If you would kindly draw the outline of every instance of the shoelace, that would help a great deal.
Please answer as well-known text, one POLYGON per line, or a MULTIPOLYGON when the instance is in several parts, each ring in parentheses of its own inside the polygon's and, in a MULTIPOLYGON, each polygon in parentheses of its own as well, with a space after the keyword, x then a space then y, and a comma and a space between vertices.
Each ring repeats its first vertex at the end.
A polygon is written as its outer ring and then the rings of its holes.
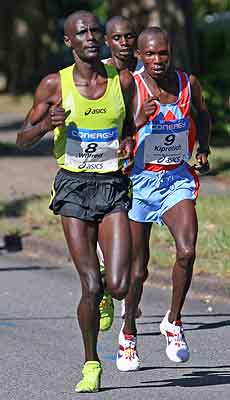
POLYGON ((183 329, 180 325, 179 329, 174 329, 174 332, 170 331, 167 331, 168 337, 170 337, 171 341, 169 342, 174 341, 176 345, 180 346, 181 345, 186 344, 184 337, 183 329))
POLYGON ((130 348, 125 348, 124 354, 126 359, 129 359, 130 361, 135 358, 135 348, 129 347, 130 348))
POLYGON ((130 361, 135 358, 136 348, 136 344, 134 340, 131 340, 131 337, 129 338, 130 337, 126 338, 130 335, 126 335, 125 338, 126 342, 129 342, 124 344, 126 345, 123 348, 124 354, 126 359, 129 359, 130 361))
POLYGON ((94 366, 90 366, 90 368, 87 366, 83 368, 82 373, 83 377, 87 377, 89 378, 93 377, 93 378, 95 377, 95 373, 100 372, 101 369, 100 366, 96 365, 94 366))

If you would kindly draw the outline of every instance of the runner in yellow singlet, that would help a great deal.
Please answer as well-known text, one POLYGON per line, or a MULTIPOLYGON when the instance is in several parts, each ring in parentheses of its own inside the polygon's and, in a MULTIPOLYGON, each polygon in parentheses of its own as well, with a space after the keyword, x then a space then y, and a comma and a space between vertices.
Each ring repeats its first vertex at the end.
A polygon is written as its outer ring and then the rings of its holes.
POLYGON ((68 247, 81 281, 82 294, 77 311, 78 319, 84 343, 85 361, 82 372, 83 378, 75 387, 76 392, 95 392, 99 390, 102 367, 97 351, 97 341, 99 329, 99 305, 103 295, 103 289, 98 258, 96 251, 97 241, 101 242, 107 270, 107 289, 114 298, 120 300, 126 296, 129 286, 131 251, 131 239, 129 223, 127 214, 130 207, 129 190, 129 178, 122 173, 123 158, 132 163, 133 143, 133 126, 131 105, 135 90, 134 79, 127 69, 118 73, 113 66, 103 64, 100 60, 100 48, 103 41, 103 33, 100 23, 91 12, 79 11, 69 16, 65 23, 65 44, 72 49, 74 57, 74 65, 43 78, 36 91, 33 104, 17 137, 17 145, 25 149, 37 142, 48 132, 54 129, 54 153, 60 168, 55 179, 50 206, 54 213, 60 215, 68 247))

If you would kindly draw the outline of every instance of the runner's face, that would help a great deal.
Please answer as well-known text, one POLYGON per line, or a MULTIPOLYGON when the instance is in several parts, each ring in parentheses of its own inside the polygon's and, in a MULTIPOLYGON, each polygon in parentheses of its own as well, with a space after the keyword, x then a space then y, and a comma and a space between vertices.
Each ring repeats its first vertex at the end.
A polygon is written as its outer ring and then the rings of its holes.
POLYGON ((128 60, 133 57, 136 40, 136 36, 134 32, 132 30, 128 22, 118 22, 114 24, 113 31, 106 35, 107 42, 108 44, 111 49, 113 55, 118 58, 122 60, 128 60))
POLYGON ((76 19, 72 25, 71 30, 69 37, 71 44, 71 46, 75 51, 79 58, 86 61, 93 59, 99 59, 100 49, 103 42, 103 34, 102 29, 96 18, 94 16, 86 15, 76 19))
POLYGON ((155 79, 162 79, 166 75, 170 65, 171 57, 171 52, 169 43, 167 39, 163 35, 157 34, 158 35, 147 36, 142 40, 141 47, 139 53, 144 63, 145 69, 150 76, 155 79))

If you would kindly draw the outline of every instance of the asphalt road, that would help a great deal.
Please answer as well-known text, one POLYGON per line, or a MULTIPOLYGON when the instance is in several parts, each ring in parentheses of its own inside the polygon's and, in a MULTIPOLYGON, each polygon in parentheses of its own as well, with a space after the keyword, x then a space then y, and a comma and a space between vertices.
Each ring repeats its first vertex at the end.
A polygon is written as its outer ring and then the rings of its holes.
POLYGON ((0 400, 71 400, 79 398, 87 399, 138 400, 166 399, 207 400, 225 400, 229 398, 230 388, 230 357, 229 336, 230 314, 228 302, 210 303, 208 297, 199 298, 189 295, 184 310, 184 323, 187 339, 190 345, 191 359, 188 363, 181 365, 170 363, 165 354, 165 338, 159 335, 159 324, 168 307, 170 292, 169 288, 165 287, 145 285, 142 305, 143 315, 138 321, 138 347, 143 366, 139 372, 123 373, 116 370, 115 361, 118 334, 121 324, 120 313, 120 304, 116 301, 116 316, 111 332, 100 334, 98 347, 100 357, 104 367, 101 392, 96 394, 76 394, 73 387, 80 379, 80 370, 83 360, 82 343, 78 325, 75 319, 75 305, 80 293, 79 282, 71 264, 61 267, 49 266, 20 257, 15 254, 0 254, 0 400))

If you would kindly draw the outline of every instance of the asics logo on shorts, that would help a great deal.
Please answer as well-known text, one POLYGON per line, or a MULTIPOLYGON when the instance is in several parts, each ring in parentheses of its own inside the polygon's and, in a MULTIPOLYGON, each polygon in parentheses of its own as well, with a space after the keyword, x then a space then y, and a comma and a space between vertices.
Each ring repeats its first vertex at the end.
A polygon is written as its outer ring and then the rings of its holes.
POLYGON ((93 109, 90 107, 86 110, 85 111, 85 116, 97 114, 102 114, 106 113, 107 109, 106 111, 106 108, 99 108, 93 109))

